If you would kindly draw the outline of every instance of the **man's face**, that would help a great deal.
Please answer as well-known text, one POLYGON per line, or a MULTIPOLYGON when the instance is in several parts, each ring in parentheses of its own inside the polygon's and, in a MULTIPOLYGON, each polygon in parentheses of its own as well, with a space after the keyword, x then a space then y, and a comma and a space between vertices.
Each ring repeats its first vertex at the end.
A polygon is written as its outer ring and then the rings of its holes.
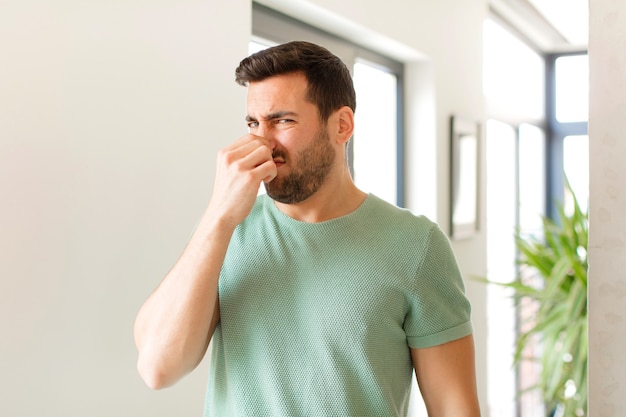
POLYGON ((335 160, 335 150, 331 144, 327 127, 320 122, 317 107, 306 100, 307 82, 305 76, 299 73, 271 77, 263 81, 249 83, 247 104, 248 110, 247 120, 250 132, 268 140, 273 147, 273 157, 278 169, 278 174, 272 181, 265 183, 267 194, 276 201, 287 204, 294 204, 305 200, 316 192, 324 182, 332 168, 335 160))

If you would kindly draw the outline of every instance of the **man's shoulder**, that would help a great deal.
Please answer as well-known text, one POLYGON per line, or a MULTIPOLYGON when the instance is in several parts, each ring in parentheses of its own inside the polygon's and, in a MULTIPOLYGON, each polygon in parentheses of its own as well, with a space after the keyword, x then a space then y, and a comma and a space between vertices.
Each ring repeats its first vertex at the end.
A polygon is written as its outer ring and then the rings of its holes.
POLYGON ((428 230, 436 227, 436 223, 431 220, 427 217, 423 215, 415 213, 406 208, 399 207, 384 200, 372 194, 368 195, 368 201, 370 208, 368 215, 374 217, 379 218, 388 226, 403 228, 416 228, 424 230, 428 230))

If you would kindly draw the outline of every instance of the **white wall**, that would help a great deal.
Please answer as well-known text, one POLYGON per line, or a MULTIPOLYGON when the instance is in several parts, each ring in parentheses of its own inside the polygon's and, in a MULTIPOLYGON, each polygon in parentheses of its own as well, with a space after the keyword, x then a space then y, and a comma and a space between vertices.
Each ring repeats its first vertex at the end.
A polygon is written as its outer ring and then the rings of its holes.
MULTIPOLYGON (((211 191, 215 151, 243 133, 244 90, 233 83, 233 69, 245 54, 250 33, 250 1, 168 1, 82 2, 67 0, 13 0, 0 6, 0 248, 0 416, 142 416, 200 415, 206 378, 206 363, 176 387, 155 393, 145 388, 136 374, 132 327, 136 310, 178 257, 211 191)), ((299 0, 280 3, 316 9, 353 23, 352 29, 369 27, 372 42, 382 41, 398 46, 407 63, 409 207, 429 214, 447 229, 448 203, 448 119, 452 112, 480 122, 484 116, 481 84, 482 22, 486 12, 486 0, 448 0, 436 2, 299 0)), ((468 293, 473 302, 481 402, 485 405, 485 287, 468 282, 468 293)), ((474 238, 453 243, 465 276, 485 274, 484 229, 474 238)))
POLYGON ((234 83, 233 69, 247 50, 250 23, 249 0, 221 2, 188 0, 166 1, 130 0, 125 1, 15 0, 0 3, 0 261, 0 416, 188 416, 201 414, 206 373, 201 371, 172 390, 155 393, 144 387, 135 370, 136 355, 132 335, 133 320, 139 306, 177 258, 203 208, 212 184, 214 152, 246 130, 242 118, 245 90, 234 83))
POLYGON ((589 416, 610 417, 622 416, 626 407, 626 357, 623 350, 626 345, 626 316, 624 310, 626 299, 626 189, 626 170, 623 163, 626 158, 626 71, 626 8, 623 2, 608 0, 590 0, 590 113, 589 117, 590 153, 590 223, 589 258, 589 324, 590 328, 589 385, 589 416))

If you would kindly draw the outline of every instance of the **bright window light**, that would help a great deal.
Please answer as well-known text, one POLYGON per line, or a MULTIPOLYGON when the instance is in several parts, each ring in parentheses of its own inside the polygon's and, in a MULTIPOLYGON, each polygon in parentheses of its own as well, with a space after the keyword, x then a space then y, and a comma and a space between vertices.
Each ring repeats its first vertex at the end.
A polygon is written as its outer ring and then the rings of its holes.
MULTIPOLYGON (((583 212, 587 210, 589 194, 589 139, 587 135, 579 135, 577 136, 568 136, 564 138, 563 151, 563 159, 565 176, 569 182, 583 212)), ((571 196, 565 193, 565 207, 566 212, 571 214, 573 211, 573 202, 571 196)))
POLYGON ((354 179, 357 186, 365 191, 370 192, 393 204, 397 204, 397 80, 396 76, 374 65, 359 60, 354 67, 354 83, 358 101, 355 117, 355 131, 353 140, 354 164, 354 179))
POLYGON ((484 56, 483 87, 490 113, 495 116, 504 117, 512 115, 533 120, 538 120, 543 118, 545 112, 544 97, 545 80, 544 82, 545 66, 543 58, 504 28, 492 20, 487 19, 484 24, 484 56))
POLYGON ((588 117, 589 95, 589 84, 588 55, 573 55, 571 56, 563 56, 556 59, 555 66, 556 110, 556 117, 559 122, 576 122, 587 121, 588 117))
POLYGON ((530 0, 533 6, 550 21, 550 22, 568 41, 574 44, 584 45, 588 43, 589 9, 589 0, 530 0))
MULTIPOLYGON (((516 190, 514 186, 516 179, 516 154, 517 132, 512 126, 495 120, 488 120, 486 126, 487 178, 487 214, 486 219, 487 241, 487 274, 489 279, 496 282, 508 282, 515 274, 515 244, 513 239, 516 223, 516 190)), ((488 352, 487 371, 488 380, 493 381, 488 386, 488 406, 491 416, 511 417, 515 416, 516 380, 515 370, 512 365, 516 332, 515 306, 510 289, 494 285, 487 285, 487 348, 488 352)))
POLYGON ((545 192, 545 186, 547 179, 545 163, 546 157, 546 141, 544 131, 538 127, 528 124, 521 124, 519 129, 519 227, 525 233, 538 233, 543 227, 542 218, 545 214, 546 203, 545 192))
POLYGON ((268 48, 269 47, 275 45, 275 44, 276 43, 259 38, 249 42, 248 47, 248 54, 250 55, 252 54, 268 48))

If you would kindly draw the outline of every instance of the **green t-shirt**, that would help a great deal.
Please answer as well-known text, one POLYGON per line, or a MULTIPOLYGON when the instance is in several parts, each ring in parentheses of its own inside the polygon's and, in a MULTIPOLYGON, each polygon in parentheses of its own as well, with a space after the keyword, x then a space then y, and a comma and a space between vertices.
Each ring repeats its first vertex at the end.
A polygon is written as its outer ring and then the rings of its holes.
POLYGON ((205 416, 403 416, 407 413, 413 368, 409 348, 423 348, 458 339, 471 333, 470 306, 464 294, 464 285, 448 240, 435 223, 369 195, 359 208, 346 216, 320 223, 304 223, 288 217, 266 196, 259 197, 251 213, 237 228, 231 240, 219 281, 220 322, 213 337, 210 375, 205 406, 205 416))

